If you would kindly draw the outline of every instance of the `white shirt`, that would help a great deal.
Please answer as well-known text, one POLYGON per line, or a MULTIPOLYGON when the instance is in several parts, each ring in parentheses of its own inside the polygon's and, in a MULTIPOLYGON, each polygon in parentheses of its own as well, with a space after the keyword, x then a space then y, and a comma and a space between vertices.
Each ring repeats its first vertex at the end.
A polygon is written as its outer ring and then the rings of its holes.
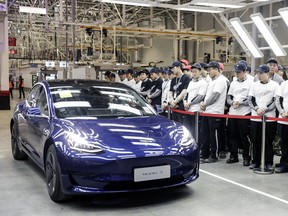
MULTIPOLYGON (((254 82, 255 77, 249 74, 245 75, 247 76, 247 79, 249 79, 254 82)), ((234 76, 233 79, 233 81, 237 81, 237 77, 234 76)))
POLYGON ((118 82, 128 85, 128 79, 126 77, 124 80, 121 80, 118 82))
MULTIPOLYGON (((283 97, 283 107, 285 112, 288 112, 288 80, 283 82, 282 83, 278 88, 276 92, 276 96, 283 97)), ((288 121, 278 121, 278 123, 288 125, 288 121)), ((279 113, 279 118, 284 118, 280 115, 279 113)))
MULTIPOLYGON (((265 84, 263 84, 259 81, 252 83, 250 90, 249 95, 250 96, 254 97, 257 105, 258 107, 263 109, 267 109, 267 106, 272 100, 275 95, 276 91, 279 86, 280 85, 276 82, 272 80, 269 80, 269 82, 265 84)), ((274 109, 265 113, 266 116, 269 117, 275 117, 276 115, 275 109, 274 109)), ((252 111, 252 116, 258 116, 257 113, 253 108, 252 111)), ((253 121, 261 121, 261 119, 250 119, 253 121)), ((266 121, 270 121, 272 120, 268 120, 266 121)))
MULTIPOLYGON (((230 86, 228 93, 228 95, 232 95, 233 97, 233 101, 237 101, 241 103, 245 100, 249 101, 248 100, 248 95, 253 81, 247 77, 246 78, 243 82, 240 82, 236 79, 235 81, 233 80, 230 86)), ((232 115, 246 115, 250 113, 251 113, 251 109, 249 105, 240 104, 238 108, 236 109, 235 109, 231 106, 229 110, 229 114, 232 115)))
POLYGON ((135 82, 133 86, 131 87, 138 92, 140 92, 141 88, 142 81, 140 81, 142 80, 138 81, 138 83, 135 82))
MULTIPOLYGON (((188 96, 187 101, 189 103, 190 103, 192 99, 196 97, 198 95, 205 96, 207 91, 208 84, 205 80, 201 78, 200 80, 196 81, 191 80, 188 86, 187 91, 188 96)), ((200 103, 196 104, 194 104, 189 107, 189 111, 193 112, 200 111, 200 103)))
POLYGON ((224 114, 224 108, 226 99, 227 89, 227 84, 226 80, 221 77, 224 75, 219 74, 219 76, 218 76, 211 81, 208 85, 207 92, 204 102, 205 104, 207 100, 214 92, 220 93, 220 95, 216 102, 215 102, 212 104, 207 106, 205 111, 204 112, 204 113, 219 114, 224 114))
MULTIPOLYGON (((135 80, 134 79, 128 80, 127 78, 127 82, 126 80, 128 86, 132 88, 133 88, 133 87, 135 84, 135 80)), ((126 83, 125 82, 125 84, 126 84, 126 83)))
POLYGON ((164 101, 169 102, 169 98, 168 96, 170 88, 171 80, 163 80, 162 86, 162 90, 161 103, 161 105, 164 101))
POLYGON ((212 81, 212 80, 208 74, 207 76, 202 78, 208 83, 212 81))

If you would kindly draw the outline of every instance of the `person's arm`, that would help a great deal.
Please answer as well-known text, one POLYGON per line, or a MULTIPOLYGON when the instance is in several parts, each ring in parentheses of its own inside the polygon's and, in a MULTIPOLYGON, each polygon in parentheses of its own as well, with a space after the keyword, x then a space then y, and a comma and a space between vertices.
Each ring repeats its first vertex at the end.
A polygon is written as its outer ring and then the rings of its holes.
POLYGON ((275 109, 275 97, 273 97, 271 101, 266 105, 267 107, 268 108, 264 110, 266 111, 270 111, 274 109, 275 109))
POLYGON ((256 112, 258 108, 259 108, 256 102, 256 100, 254 96, 248 96, 248 103, 251 109, 255 110, 256 112))
POLYGON ((231 106, 233 102, 233 96, 229 94, 227 96, 227 104, 229 104, 231 106))
POLYGON ((203 100, 204 96, 199 94, 197 95, 191 100, 189 104, 191 105, 198 104, 203 100))
POLYGON ((280 115, 284 112, 283 101, 283 97, 279 96, 276 96, 275 104, 280 114, 280 115))
POLYGON ((150 93, 148 97, 152 99, 156 98, 156 97, 160 96, 162 91, 160 89, 156 89, 155 92, 154 91, 151 95, 150 93))
POLYGON ((219 98, 221 94, 218 92, 213 92, 210 97, 206 100, 205 105, 206 106, 208 106, 214 104, 219 98))

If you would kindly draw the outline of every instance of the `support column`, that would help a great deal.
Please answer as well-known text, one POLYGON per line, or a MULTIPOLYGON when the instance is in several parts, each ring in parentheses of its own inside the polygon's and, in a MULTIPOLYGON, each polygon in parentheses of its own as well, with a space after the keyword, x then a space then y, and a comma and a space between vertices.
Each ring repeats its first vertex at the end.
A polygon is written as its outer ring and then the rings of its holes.
POLYGON ((0 18, 0 110, 9 110, 10 108, 10 103, 9 84, 9 67, 8 38, 8 17, 6 13, 4 12, 0 12, 1 13, 0 18))

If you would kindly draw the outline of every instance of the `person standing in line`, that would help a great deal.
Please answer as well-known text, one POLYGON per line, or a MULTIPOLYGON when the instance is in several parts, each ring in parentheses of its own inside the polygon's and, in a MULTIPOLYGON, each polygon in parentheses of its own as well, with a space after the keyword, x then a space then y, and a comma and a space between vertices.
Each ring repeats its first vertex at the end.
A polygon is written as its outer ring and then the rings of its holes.
POLYGON ((21 95, 23 95, 23 98, 25 98, 25 94, 24 89, 25 85, 24 84, 24 80, 21 75, 20 77, 19 75, 19 86, 18 84, 19 92, 19 98, 17 99, 21 99, 21 95))
POLYGON ((142 81, 141 86, 140 92, 139 92, 142 96, 146 98, 147 95, 149 90, 150 90, 152 83, 150 79, 148 78, 149 74, 149 71, 146 69, 139 71, 140 80, 142 81))
POLYGON ((117 82, 116 81, 116 74, 115 73, 111 73, 109 76, 109 81, 113 83, 117 82))
POLYGON ((170 74, 173 72, 168 68, 164 68, 163 71, 163 79, 162 88, 161 103, 163 112, 160 114, 167 117, 167 112, 165 110, 168 105, 169 101, 168 93, 169 93, 171 83, 170 74))
POLYGON ((14 84, 13 79, 14 78, 10 77, 9 82, 9 89, 11 98, 13 99, 13 94, 14 84))
MULTIPOLYGON (((209 75, 212 80, 208 85, 207 92, 204 100, 200 104, 201 111, 204 113, 215 114, 224 114, 224 108, 226 100, 227 89, 227 85, 226 81, 222 77, 220 71, 220 67, 219 63, 215 61, 211 61, 208 65, 207 72, 208 70, 209 75)), ((219 132, 222 128, 221 119, 216 117, 208 117, 204 116, 202 119, 200 133, 200 142, 202 146, 201 158, 200 163, 213 163, 218 160, 219 138, 219 132)))
MULTIPOLYGON (((175 76, 171 81, 171 83, 169 93, 169 104, 172 108, 181 110, 185 110, 184 107, 183 99, 184 99, 186 95, 186 91, 190 81, 190 79, 187 75, 183 73, 182 69, 183 67, 181 62, 177 61, 175 61, 170 68, 175 76)), ((173 112, 173 120, 183 124, 183 114, 175 112, 173 112)))
POLYGON ((125 71, 121 69, 121 70, 118 71, 118 75, 120 80, 120 84, 121 83, 128 85, 128 80, 126 76, 126 72, 125 71))
MULTIPOLYGON (((288 132, 287 134, 288 128, 288 121, 278 121, 279 130, 279 134, 281 139, 281 145, 280 143, 282 155, 281 154, 280 163, 276 164, 275 165, 275 173, 284 173, 288 172, 288 132)), ((288 120, 288 82, 286 79, 279 87, 276 92, 276 106, 279 112, 279 118, 284 118, 282 119, 288 120)))
POLYGON ((110 82, 110 77, 111 71, 107 71, 104 73, 104 77, 106 81, 110 82))
MULTIPOLYGON (((248 94, 253 81, 252 79, 249 79, 246 73, 246 65, 242 63, 238 63, 233 70, 235 73, 236 80, 233 80, 230 86, 227 96, 227 103, 230 105, 229 112, 230 115, 241 115, 246 116, 251 115, 251 109, 248 103, 248 94)), ((251 158, 250 153, 250 142, 248 138, 249 134, 249 130, 250 120, 248 119, 238 119, 228 118, 228 132, 229 130, 228 136, 230 147, 230 158, 225 161, 229 164, 239 162, 238 155, 238 151, 240 145, 243 149, 243 166, 249 166, 251 158)))
POLYGON ((132 69, 128 69, 126 72, 127 84, 129 87, 133 87, 135 85, 135 81, 133 77, 133 75, 134 71, 132 69))
MULTIPOLYGON (((201 71, 202 67, 199 63, 196 63, 192 65, 192 77, 193 77, 188 86, 187 91, 187 95, 184 101, 184 105, 185 109, 191 112, 199 112, 200 110, 200 102, 203 100, 205 96, 207 91, 208 83, 203 79, 201 75, 201 71)), ((183 123, 191 133, 195 138, 196 136, 195 119, 195 115, 186 115, 185 114, 183 123)))
POLYGON ((150 76, 152 80, 152 82, 150 90, 148 92, 147 97, 146 97, 148 101, 154 108, 158 113, 161 113, 162 111, 161 103, 162 89, 162 85, 163 81, 159 76, 159 70, 155 68, 152 68, 150 72, 150 76))
MULTIPOLYGON (((253 83, 250 89, 248 100, 249 100, 249 105, 252 110, 252 116, 261 116, 265 115, 268 117, 276 117, 275 106, 275 94, 278 87, 278 83, 268 78, 270 69, 266 64, 262 64, 257 70, 259 79, 259 81, 253 83)), ((255 119, 251 118, 251 140, 253 147, 253 156, 252 163, 249 168, 252 169, 259 168, 261 160, 261 154, 262 124, 261 119, 255 119)), ((273 141, 275 136, 277 125, 275 121, 271 120, 267 120, 266 124, 265 137, 265 169, 272 169, 274 153, 273 150, 273 141)))
POLYGON ((204 63, 200 63, 201 67, 202 67, 201 74, 202 78, 208 83, 212 81, 212 80, 209 75, 207 71, 207 65, 209 64, 204 63))
POLYGON ((132 88, 138 92, 140 92, 141 88, 142 80, 141 82, 139 72, 135 71, 134 70, 133 77, 135 81, 135 83, 132 88))

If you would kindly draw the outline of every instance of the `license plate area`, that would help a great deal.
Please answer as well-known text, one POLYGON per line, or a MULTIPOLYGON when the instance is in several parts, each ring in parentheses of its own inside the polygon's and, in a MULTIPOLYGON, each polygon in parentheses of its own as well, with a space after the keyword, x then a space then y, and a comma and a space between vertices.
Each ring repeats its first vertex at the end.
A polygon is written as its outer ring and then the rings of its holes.
POLYGON ((134 182, 139 182, 153 180, 169 178, 171 177, 171 169, 170 165, 164 165, 160 166, 149 167, 139 168, 135 168, 134 171, 134 182))

